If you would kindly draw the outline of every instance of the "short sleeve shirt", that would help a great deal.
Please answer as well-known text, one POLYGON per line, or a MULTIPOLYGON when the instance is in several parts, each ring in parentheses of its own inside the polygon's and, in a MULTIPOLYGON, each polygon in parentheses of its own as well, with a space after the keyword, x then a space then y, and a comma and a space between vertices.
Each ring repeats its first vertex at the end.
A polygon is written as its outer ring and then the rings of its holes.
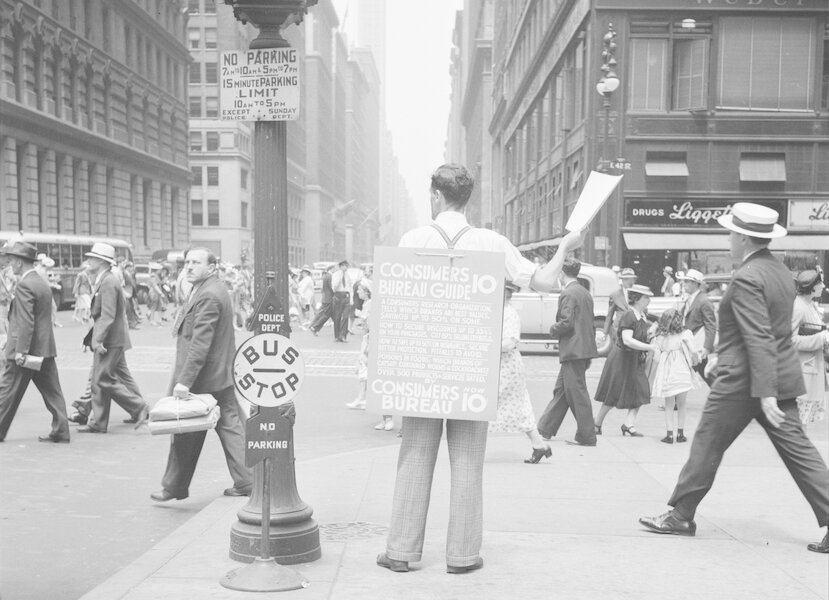
MULTIPOLYGON (((455 245, 455 249, 497 252, 504 254, 507 278, 522 288, 528 288, 531 280, 537 268, 536 264, 522 256, 516 247, 505 237, 491 230, 478 228, 472 228, 463 235, 455 245)), ((446 243, 441 234, 429 225, 408 231, 400 240, 399 247, 440 249, 446 247, 446 243)), ((462 229, 468 225, 465 215, 455 211, 446 211, 438 215, 434 222, 443 229, 447 236, 451 239, 462 229)))

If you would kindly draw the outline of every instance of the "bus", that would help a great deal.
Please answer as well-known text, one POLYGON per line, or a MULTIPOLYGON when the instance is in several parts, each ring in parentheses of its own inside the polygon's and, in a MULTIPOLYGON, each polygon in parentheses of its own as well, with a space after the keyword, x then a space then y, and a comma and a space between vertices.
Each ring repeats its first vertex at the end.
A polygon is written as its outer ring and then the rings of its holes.
POLYGON ((91 250, 93 244, 100 242, 112 245, 115 249, 116 257, 124 257, 128 262, 133 260, 132 246, 129 242, 115 238, 49 233, 41 233, 10 231, 0 231, 0 245, 12 240, 21 240, 37 247, 37 252, 45 254, 54 260, 55 266, 50 270, 60 279, 61 289, 53 288, 53 293, 57 307, 68 307, 74 304, 73 288, 76 275, 81 270, 81 266, 86 258, 85 254, 91 250))

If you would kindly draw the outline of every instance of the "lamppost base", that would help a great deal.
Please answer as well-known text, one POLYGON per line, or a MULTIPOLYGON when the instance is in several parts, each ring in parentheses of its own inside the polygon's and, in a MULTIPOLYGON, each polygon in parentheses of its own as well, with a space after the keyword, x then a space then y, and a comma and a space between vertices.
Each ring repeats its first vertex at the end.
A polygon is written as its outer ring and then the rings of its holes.
POLYGON ((265 559, 257 557, 252 564, 232 570, 220 580, 220 584, 224 587, 232 590, 257 592, 284 591, 299 589, 306 587, 310 584, 300 573, 276 563, 273 559, 265 559))
MULTIPOLYGON (((271 523, 269 534, 269 548, 268 555, 272 557, 279 563, 284 565, 311 562, 321 558, 321 551, 318 525, 314 519, 308 519, 301 522, 282 525, 271 523)), ((261 556, 260 547, 262 532, 261 526, 237 522, 231 528, 229 557, 240 562, 253 562, 257 557, 261 556)))

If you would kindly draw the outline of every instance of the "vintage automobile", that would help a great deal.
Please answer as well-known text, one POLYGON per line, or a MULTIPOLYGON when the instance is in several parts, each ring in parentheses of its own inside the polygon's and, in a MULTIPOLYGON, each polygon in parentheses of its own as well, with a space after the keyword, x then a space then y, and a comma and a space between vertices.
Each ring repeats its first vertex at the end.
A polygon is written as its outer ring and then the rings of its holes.
MULTIPOLYGON (((555 322, 558 305, 559 291, 548 293, 541 293, 526 289, 514 294, 511 301, 521 317, 521 336, 519 348, 522 352, 557 352, 559 342, 550 337, 550 328, 555 322)), ((608 355, 612 342, 603 332, 604 321, 608 311, 608 296, 619 287, 618 279, 612 269, 587 264, 583 264, 578 279, 580 284, 590 291, 594 301, 594 322, 597 346, 601 356, 608 355)))

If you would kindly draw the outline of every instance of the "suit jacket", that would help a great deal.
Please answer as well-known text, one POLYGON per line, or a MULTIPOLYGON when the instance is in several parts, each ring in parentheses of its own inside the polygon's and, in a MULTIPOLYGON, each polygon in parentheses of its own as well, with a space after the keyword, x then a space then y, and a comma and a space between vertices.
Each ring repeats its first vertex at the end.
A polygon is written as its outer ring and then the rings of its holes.
POLYGON ((719 331, 718 362, 716 376, 709 395, 710 399, 735 399, 769 397, 790 399, 806 393, 800 363, 792 342, 792 310, 795 294, 792 276, 788 269, 765 248, 748 257, 735 272, 719 307, 719 331))
POLYGON ((52 296, 50 287, 36 272, 30 271, 16 285, 14 297, 10 304, 9 317, 8 337, 5 347, 5 358, 11 360, 18 353, 44 357, 56 357, 56 347, 52 322, 52 296))
POLYGON ((185 313, 177 332, 176 359, 173 377, 173 382, 185 385, 194 393, 211 393, 221 391, 233 385, 233 363, 236 350, 231 299, 226 286, 213 274, 195 288, 187 305, 183 309, 185 313))
POLYGON ((91 306, 91 315, 94 321, 92 336, 93 349, 102 344, 105 348, 116 347, 122 347, 125 351, 131 348, 125 309, 125 299, 120 279, 109 269, 103 275, 93 290, 93 296, 91 306))
POLYGON ((704 347, 709 353, 713 353, 715 336, 717 331, 717 322, 713 304, 704 292, 700 291, 696 295, 685 316, 685 327, 695 334, 702 328, 705 330, 704 347))
POLYGON ((321 300, 323 304, 332 302, 334 294, 332 284, 332 273, 326 272, 322 277, 321 300))
POLYGON ((593 300, 589 292, 577 282, 570 282, 562 291, 560 295, 556 317, 556 322, 550 329, 551 337, 559 339, 559 358, 560 362, 584 359, 591 359, 598 356, 595 338, 593 300))
POLYGON ((610 294, 608 301, 608 310, 604 326, 604 331, 606 335, 616 331, 615 325, 621 317, 629 308, 625 288, 621 287, 610 294))

